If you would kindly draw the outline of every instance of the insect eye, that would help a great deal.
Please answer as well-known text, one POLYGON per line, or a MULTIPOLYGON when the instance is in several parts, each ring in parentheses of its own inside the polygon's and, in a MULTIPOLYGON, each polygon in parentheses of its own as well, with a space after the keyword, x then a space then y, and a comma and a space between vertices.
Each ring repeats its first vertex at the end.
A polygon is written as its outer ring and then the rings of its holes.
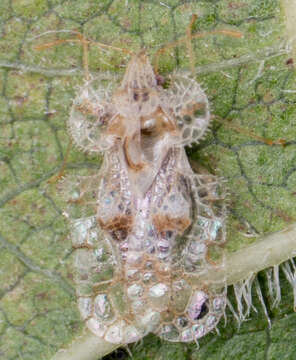
POLYGON ((135 101, 138 101, 139 97, 139 94, 135 92, 134 91, 133 98, 135 101))

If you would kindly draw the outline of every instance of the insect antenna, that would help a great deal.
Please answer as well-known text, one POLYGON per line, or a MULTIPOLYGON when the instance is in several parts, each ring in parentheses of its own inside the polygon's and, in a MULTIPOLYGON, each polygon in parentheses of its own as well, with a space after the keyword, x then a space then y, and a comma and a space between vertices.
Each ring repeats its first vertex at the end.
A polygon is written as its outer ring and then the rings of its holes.
POLYGON ((186 36, 181 38, 177 40, 166 44, 159 48, 154 56, 154 70, 157 75, 159 70, 158 67, 159 59, 160 55, 164 54, 168 49, 174 48, 181 45, 185 43, 190 61, 190 68, 193 75, 195 73, 194 60, 192 43, 192 39, 203 38, 209 35, 216 35, 220 34, 236 38, 244 37, 242 33, 238 31, 224 29, 218 30, 214 30, 206 32, 192 33, 193 26, 198 18, 196 14, 193 14, 190 22, 187 28, 186 32, 186 36))
POLYGON ((287 145, 287 141, 284 139, 278 139, 274 140, 257 135, 252 131, 232 124, 228 121, 229 122, 224 122, 228 120, 222 118, 217 115, 213 115, 213 119, 218 122, 224 125, 228 128, 245 135, 265 144, 270 146, 275 145, 282 145, 283 147, 287 145))
MULTIPOLYGON (((65 32, 70 33, 74 35, 74 37, 69 39, 59 39, 49 42, 37 45, 33 48, 38 51, 45 50, 52 47, 67 43, 77 43, 82 45, 83 49, 83 56, 82 60, 83 64, 84 75, 87 82, 90 80, 89 63, 89 46, 94 45, 99 47, 103 49, 118 51, 122 52, 126 54, 133 55, 133 52, 129 50, 124 48, 120 48, 110 45, 99 42, 86 38, 84 35, 77 31, 50 31, 39 35, 32 40, 36 39, 49 34, 56 33, 65 32)), ((68 144, 64 158, 58 174, 49 179, 48 183, 55 183, 63 177, 66 165, 67 160, 72 146, 72 141, 70 140, 69 144, 68 144)))
MULTIPOLYGON (((78 43, 82 44, 83 48, 83 65, 85 77, 87 81, 90 79, 89 71, 88 52, 89 45, 94 45, 99 47, 103 49, 112 50, 122 52, 129 55, 133 55, 133 52, 125 48, 120 48, 112 45, 108 45, 100 42, 89 39, 79 32, 75 31, 70 32, 74 34, 74 38, 66 39, 59 39, 46 43, 38 45, 33 48, 38 51, 47 49, 51 47, 60 45, 66 43, 78 43)), ((39 37, 49 34, 47 32, 38 36, 39 37)), ((59 31, 53 32, 58 33, 59 31)))

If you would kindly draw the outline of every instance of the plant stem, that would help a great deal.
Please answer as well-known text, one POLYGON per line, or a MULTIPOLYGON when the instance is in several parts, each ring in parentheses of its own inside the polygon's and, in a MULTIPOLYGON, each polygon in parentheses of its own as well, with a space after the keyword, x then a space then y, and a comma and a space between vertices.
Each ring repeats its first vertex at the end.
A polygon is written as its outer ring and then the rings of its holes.
POLYGON ((75 339, 67 349, 60 350, 53 356, 52 360, 97 360, 102 357, 115 350, 115 349, 121 345, 110 343, 94 335, 89 331, 85 330, 83 335, 75 339))
MULTIPOLYGON (((291 258, 296 256, 296 223, 290 225, 284 230, 274 233, 268 235, 262 239, 248 246, 226 256, 226 264, 225 273, 219 273, 214 269, 206 274, 202 279, 204 281, 211 281, 209 282, 221 281, 226 274, 227 286, 232 285, 237 282, 248 278, 250 274, 255 274, 262 270, 282 263, 291 258)), ((200 276, 197 281, 201 281, 200 276)))

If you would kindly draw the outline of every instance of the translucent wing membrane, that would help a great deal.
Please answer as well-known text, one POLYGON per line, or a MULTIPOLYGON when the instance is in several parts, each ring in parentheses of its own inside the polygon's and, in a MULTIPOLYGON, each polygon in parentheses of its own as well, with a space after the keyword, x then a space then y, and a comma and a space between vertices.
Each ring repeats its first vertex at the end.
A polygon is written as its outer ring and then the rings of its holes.
POLYGON ((95 152, 102 152, 108 149, 112 146, 112 137, 106 136, 106 129, 116 114, 114 109, 111 104, 112 90, 110 86, 104 86, 101 79, 95 79, 85 84, 80 90, 73 103, 68 124, 69 130, 76 145, 84 151, 95 152))
POLYGON ((75 263, 76 273, 75 277, 78 300, 78 306, 82 317, 86 322, 87 327, 96 335, 103 338, 107 341, 114 343, 127 343, 136 341, 144 335, 142 331, 129 321, 130 311, 126 294, 123 283, 121 263, 115 248, 105 232, 101 232, 95 217, 78 219, 72 223, 72 236, 73 246, 79 246, 75 253, 75 263))
MULTIPOLYGON (((75 250, 74 257, 75 279, 78 306, 82 319, 86 322, 86 326, 96 335, 112 343, 128 343, 136 341, 145 335, 153 322, 153 313, 138 318, 136 325, 133 317, 125 284, 124 269, 121 256, 126 252, 125 244, 118 245, 116 237, 121 230, 114 226, 114 232, 103 230, 98 223, 98 216, 105 216, 103 205, 98 212, 97 201, 99 196, 105 205, 105 211, 108 207, 109 201, 105 201, 108 188, 104 186, 109 175, 114 182, 107 159, 99 173, 92 176, 70 176, 63 180, 60 187, 68 204, 65 215, 69 218, 72 245, 75 250)), ((113 185, 116 187, 116 180, 113 185)), ((120 186, 117 190, 121 191, 120 186)))
POLYGON ((199 141, 204 137, 210 121, 210 116, 209 103, 206 95, 198 83, 194 80, 181 75, 176 74, 171 77, 171 85, 168 91, 169 103, 174 115, 176 122, 181 134, 180 139, 182 145, 190 145, 199 141))
POLYGON ((60 182, 59 187, 62 194, 64 198, 67 203, 67 207, 64 215, 70 219, 77 219, 96 215, 97 190, 97 186, 101 178, 100 172, 99 174, 97 170, 93 175, 85 176, 70 175, 65 178, 60 182))
MULTIPOLYGON (((195 277, 197 278, 211 269, 224 272, 224 260, 222 246, 225 241, 225 197, 221 189, 220 182, 215 176, 191 174, 188 179, 191 187, 191 193, 193 200, 193 219, 191 227, 179 241, 176 251, 175 257, 179 259, 182 252, 181 261, 178 262, 179 274, 171 284, 172 291, 170 308, 171 320, 161 325, 156 333, 166 340, 187 342, 196 341, 215 328, 225 309, 226 303, 226 286, 224 281, 217 283, 208 283, 202 282, 198 285, 189 280, 195 277)), ((174 270, 178 275, 178 270, 174 270)))
POLYGON ((209 267, 223 265, 222 247, 226 240, 225 218, 226 214, 225 203, 225 198, 219 190, 220 186, 217 178, 211 175, 201 175, 193 174, 191 181, 192 187, 192 195, 195 201, 195 217, 190 232, 186 235, 187 243, 183 251, 183 261, 185 272, 199 276, 201 272, 207 271, 209 267))

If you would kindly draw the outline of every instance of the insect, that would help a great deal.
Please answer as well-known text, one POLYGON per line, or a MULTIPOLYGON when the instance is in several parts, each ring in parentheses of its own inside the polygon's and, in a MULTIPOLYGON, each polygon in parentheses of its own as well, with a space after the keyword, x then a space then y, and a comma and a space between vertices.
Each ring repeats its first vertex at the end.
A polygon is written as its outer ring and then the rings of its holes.
POLYGON ((90 331, 110 343, 125 344, 137 341, 149 332, 153 332, 165 340, 187 342, 196 341, 215 328, 224 312, 226 301, 225 282, 211 283, 197 279, 212 268, 223 272, 223 256, 222 247, 225 242, 225 198, 218 178, 209 174, 194 174, 187 159, 184 147, 200 140, 206 133, 210 120, 209 102, 206 95, 197 82, 189 77, 176 74, 170 78, 170 86, 165 90, 161 85, 144 50, 132 56, 127 66, 123 79, 116 89, 108 88, 95 80, 87 82, 74 101, 68 125, 73 141, 82 150, 103 154, 103 163, 99 172, 92 175, 67 177, 62 184, 69 206, 66 215, 70 218, 72 243, 75 250, 75 280, 80 313, 90 331))
POLYGON ((191 279, 206 271, 210 267, 216 266, 218 272, 222 263, 217 264, 211 259, 210 250, 212 246, 218 248, 225 242, 225 209, 218 179, 211 175, 193 174, 183 147, 201 138, 207 129, 210 117, 208 99, 195 80, 180 77, 167 91, 159 86, 148 58, 142 51, 130 60, 122 82, 111 98, 87 84, 74 102, 69 124, 70 131, 76 144, 85 149, 104 153, 104 161, 99 174, 74 181, 69 188, 75 189, 69 201, 76 202, 85 196, 95 209, 97 214, 72 220, 72 240, 75 251, 76 280, 79 310, 89 329, 95 334, 112 343, 128 343, 136 341, 152 330, 166 340, 189 342, 197 339, 214 329, 225 309, 225 291, 222 283, 218 292, 212 284, 191 285, 191 279))

